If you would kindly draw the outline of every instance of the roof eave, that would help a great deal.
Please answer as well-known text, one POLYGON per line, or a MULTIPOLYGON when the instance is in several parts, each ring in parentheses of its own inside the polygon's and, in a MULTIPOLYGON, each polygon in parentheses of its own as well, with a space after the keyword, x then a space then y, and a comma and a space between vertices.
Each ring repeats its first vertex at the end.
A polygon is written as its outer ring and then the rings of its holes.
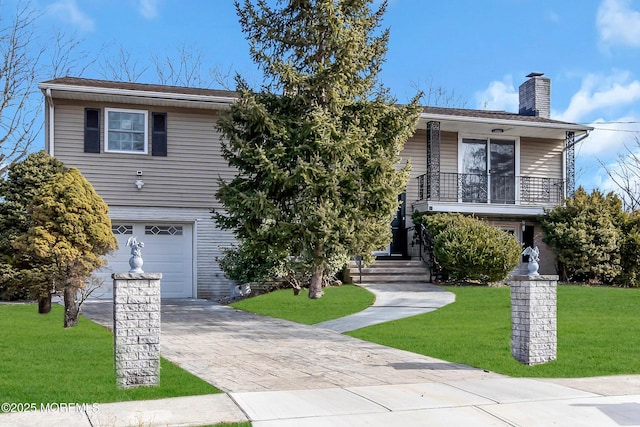
POLYGON ((524 120, 512 119, 480 117, 462 116, 441 114, 421 113, 420 120, 429 121, 442 121, 468 123, 478 123, 495 125, 496 127, 503 126, 519 126, 539 128, 565 130, 583 133, 593 131, 593 127, 573 123, 555 122, 540 122, 524 120))
POLYGON ((190 94, 170 92, 161 92, 136 90, 117 88, 100 88, 89 86, 48 83, 44 82, 37 85, 45 94, 47 90, 90 95, 101 96, 118 96, 128 98, 139 98, 164 100, 189 101, 199 103, 208 103, 229 106, 236 98, 230 97, 194 94, 190 94))

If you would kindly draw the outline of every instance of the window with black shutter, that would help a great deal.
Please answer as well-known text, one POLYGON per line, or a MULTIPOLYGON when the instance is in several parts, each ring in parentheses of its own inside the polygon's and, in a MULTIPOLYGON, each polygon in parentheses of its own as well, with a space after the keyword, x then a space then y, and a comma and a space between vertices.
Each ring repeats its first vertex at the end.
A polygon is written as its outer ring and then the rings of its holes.
POLYGON ((152 113, 152 156, 167 156, 167 113, 152 113))
POLYGON ((85 113, 84 145, 84 152, 91 153, 100 153, 100 109, 85 108, 85 113))

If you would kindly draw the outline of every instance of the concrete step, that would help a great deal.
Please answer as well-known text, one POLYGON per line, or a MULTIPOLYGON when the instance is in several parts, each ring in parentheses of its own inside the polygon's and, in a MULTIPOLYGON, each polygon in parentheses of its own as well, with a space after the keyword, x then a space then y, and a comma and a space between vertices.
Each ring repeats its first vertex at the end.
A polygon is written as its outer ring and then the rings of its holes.
MULTIPOLYGON (((410 266, 408 267, 369 267, 363 268, 362 271, 363 274, 374 275, 397 274, 395 273, 408 274, 420 274, 426 271, 428 274, 428 270, 424 267, 420 266, 410 266)), ((349 269, 352 273, 358 271, 357 267, 349 269)))
MULTIPOLYGON (((429 273, 427 271, 425 274, 415 275, 393 274, 395 275, 362 275, 362 283, 389 283, 394 282, 398 283, 402 282, 407 283, 407 282, 416 283, 429 283, 430 281, 429 273)), ((357 273, 351 275, 352 278, 359 281, 359 276, 357 273)))
POLYGON ((362 269, 362 274, 360 274, 356 263, 352 261, 350 265, 350 274, 354 282, 359 282, 362 276, 362 283, 366 283, 370 284, 381 283, 389 284, 396 283, 430 283, 431 280, 429 270, 424 263, 418 260, 379 260, 374 263, 362 269))

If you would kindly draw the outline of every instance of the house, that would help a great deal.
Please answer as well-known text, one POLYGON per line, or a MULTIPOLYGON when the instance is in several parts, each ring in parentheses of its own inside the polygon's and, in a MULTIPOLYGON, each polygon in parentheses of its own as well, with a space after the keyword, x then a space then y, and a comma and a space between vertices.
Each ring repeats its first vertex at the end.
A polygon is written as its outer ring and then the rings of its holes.
MULTIPOLYGON (((216 261, 223 248, 234 244, 233 234, 217 228, 211 217, 210 209, 221 207, 215 196, 218 176, 230 179, 234 174, 221 155, 217 119, 236 97, 235 92, 63 77, 39 84, 45 98, 45 149, 68 166, 78 168, 109 205, 114 232, 121 248, 112 256, 100 294, 106 297, 111 295, 109 271, 128 271, 129 252, 125 241, 134 236, 144 243, 144 271, 163 272, 162 297, 188 297, 213 298, 228 295, 230 287, 216 261)), ((392 224, 394 239, 378 255, 418 257, 417 248, 411 244, 413 211, 458 212, 474 214, 512 233, 527 244, 540 244, 541 237, 534 216, 558 204, 573 191, 573 152, 575 143, 588 135, 590 127, 551 120, 549 116, 549 78, 533 73, 520 89, 520 113, 425 107, 415 133, 400 156, 412 159, 412 173, 406 192, 398 197, 403 202, 392 224)), ((553 270, 553 263, 547 263, 540 271, 553 270)))

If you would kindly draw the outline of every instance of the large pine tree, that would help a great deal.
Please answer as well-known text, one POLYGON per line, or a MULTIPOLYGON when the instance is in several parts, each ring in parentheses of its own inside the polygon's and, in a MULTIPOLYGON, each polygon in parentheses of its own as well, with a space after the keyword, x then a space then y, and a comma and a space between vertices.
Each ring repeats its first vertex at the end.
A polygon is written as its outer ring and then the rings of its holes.
POLYGON ((241 243, 258 253, 269 247, 271 251, 296 261, 297 268, 303 268, 310 281, 309 298, 321 298, 323 279, 331 264, 357 254, 369 258, 372 251, 387 246, 391 238, 390 221, 398 206, 397 197, 405 188, 409 171, 409 163, 400 166, 399 153, 415 129, 420 109, 417 96, 408 105, 399 106, 377 80, 386 52, 390 32, 379 29, 387 2, 375 11, 370 8, 372 0, 299 0, 279 1, 274 9, 261 0, 255 5, 249 0, 241 4, 236 1, 236 8, 254 60, 265 74, 265 82, 260 91, 253 90, 239 78, 239 98, 219 122, 224 157, 238 173, 229 183, 221 180, 217 196, 225 209, 214 212, 214 217, 221 228, 233 230, 241 243))

